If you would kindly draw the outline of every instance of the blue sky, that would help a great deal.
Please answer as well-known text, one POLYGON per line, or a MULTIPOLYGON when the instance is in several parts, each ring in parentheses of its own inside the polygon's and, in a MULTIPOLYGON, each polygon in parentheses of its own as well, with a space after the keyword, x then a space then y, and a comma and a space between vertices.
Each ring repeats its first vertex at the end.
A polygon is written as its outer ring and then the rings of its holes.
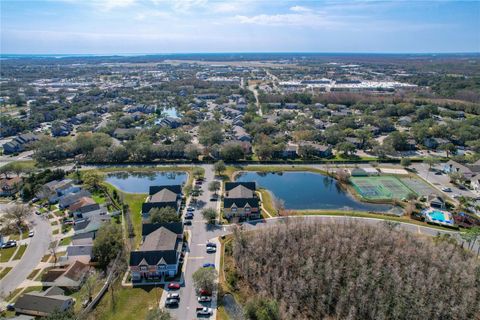
POLYGON ((212 52, 433 52, 480 52, 480 1, 455 1, 441 0, 409 1, 405 0, 387 1, 320 1, 242 0, 223 1, 197 0, 0 0, 1 28, 1 53, 47 53, 56 54, 77 53, 82 54, 212 52))

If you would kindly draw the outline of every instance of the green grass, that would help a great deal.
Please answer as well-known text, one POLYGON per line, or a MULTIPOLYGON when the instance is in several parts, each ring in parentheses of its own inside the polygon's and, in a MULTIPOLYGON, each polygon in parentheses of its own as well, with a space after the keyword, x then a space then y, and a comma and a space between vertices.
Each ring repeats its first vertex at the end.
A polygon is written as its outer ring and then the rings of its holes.
POLYGON ((15 252, 17 248, 15 247, 11 247, 13 248, 1 249, 0 250, 0 262, 5 262, 9 261, 11 257, 12 257, 15 252))
POLYGON ((105 197, 102 195, 98 193, 92 195, 92 199, 98 204, 104 204, 106 201, 105 197))
POLYGON ((122 288, 118 281, 115 285, 114 297, 115 295, 115 304, 112 304, 111 293, 107 292, 103 297, 96 308, 93 312, 93 318, 101 320, 127 320, 132 319, 132 315, 136 319, 144 319, 147 313, 150 308, 155 308, 158 306, 158 302, 162 294, 162 288, 156 288, 152 287, 146 288, 122 288))
MULTIPOLYGON (((22 239, 24 239, 28 238, 29 230, 27 227, 23 227, 22 230, 22 235, 21 233, 22 239)), ((9 239, 12 240, 16 240, 16 241, 20 240, 20 234, 18 233, 14 233, 16 234, 10 235, 9 239)))
POLYGON ((237 172, 245 171, 262 172, 296 172, 301 171, 317 173, 322 174, 327 174, 327 172, 319 169, 306 166, 298 165, 265 165, 258 166, 256 165, 250 165, 248 166, 227 166, 226 170, 223 174, 228 177, 229 181, 233 181, 235 176, 237 172))
POLYGON ((259 188, 258 191, 259 192, 261 193, 262 199, 262 204, 264 208, 272 217, 277 215, 277 211, 274 206, 272 196, 270 192, 266 189, 262 188, 259 188))
POLYGON ((3 269, 0 272, 0 279, 3 279, 8 273, 12 268, 13 267, 7 267, 3 269))
POLYGON ((27 279, 32 280, 37 276, 41 269, 34 269, 29 275, 27 278, 27 279))
POLYGON ((15 255, 13 259, 13 260, 17 260, 21 259, 21 258, 23 255, 27 247, 27 245, 21 245, 19 249, 15 255))
POLYGON ((57 229, 55 230, 53 230, 52 234, 54 235, 59 234, 59 230, 57 229))
POLYGON ((41 262, 48 262, 51 256, 50 254, 46 254, 48 255, 44 255, 41 260, 41 262))
POLYGON ((53 214, 58 217, 63 217, 65 216, 65 212, 61 211, 58 211, 53 214))
POLYGON ((62 238, 59 244, 59 246, 64 246, 68 245, 72 242, 72 238, 70 237, 64 237, 66 238, 62 238))
POLYGON ((58 221, 53 221, 49 224, 51 224, 51 226, 55 226, 58 225, 58 221))

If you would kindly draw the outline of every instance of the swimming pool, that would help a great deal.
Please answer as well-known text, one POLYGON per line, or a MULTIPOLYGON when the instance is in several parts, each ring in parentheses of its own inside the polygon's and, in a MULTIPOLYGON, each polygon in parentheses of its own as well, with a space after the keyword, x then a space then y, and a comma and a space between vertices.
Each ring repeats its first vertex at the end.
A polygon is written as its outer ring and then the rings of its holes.
POLYGON ((428 208, 423 211, 424 214, 427 221, 428 222, 437 223, 439 224, 453 226, 454 222, 452 214, 449 212, 437 209, 432 208, 428 208))

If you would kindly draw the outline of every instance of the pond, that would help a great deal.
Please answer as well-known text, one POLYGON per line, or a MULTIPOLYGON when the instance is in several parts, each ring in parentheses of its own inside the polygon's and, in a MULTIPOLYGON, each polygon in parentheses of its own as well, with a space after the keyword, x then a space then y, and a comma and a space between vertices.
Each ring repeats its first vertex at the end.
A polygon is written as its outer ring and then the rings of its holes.
POLYGON ((311 209, 334 210, 351 210, 362 211, 385 212, 389 210, 394 206, 389 205, 364 203, 357 200, 346 191, 343 190, 335 179, 321 174, 306 172, 280 172, 274 173, 252 172, 242 172, 236 177, 236 181, 255 181, 257 185, 272 192, 274 196, 284 201, 286 209, 291 209, 304 210, 311 209))
POLYGON ((149 193, 149 187, 155 185, 181 185, 187 181, 187 173, 179 171, 167 172, 116 172, 107 174, 105 181, 116 187, 122 191, 130 193, 149 193))

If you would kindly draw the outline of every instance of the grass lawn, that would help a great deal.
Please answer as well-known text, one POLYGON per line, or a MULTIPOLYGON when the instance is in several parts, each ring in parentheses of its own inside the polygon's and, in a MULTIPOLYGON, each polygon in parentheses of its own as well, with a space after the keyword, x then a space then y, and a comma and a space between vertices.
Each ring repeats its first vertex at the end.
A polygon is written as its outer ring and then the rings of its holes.
POLYGON ((59 246, 64 246, 68 245, 72 242, 72 238, 70 237, 64 237, 66 238, 62 238, 59 244, 59 246))
POLYGON ((45 255, 44 255, 41 260, 41 262, 48 262, 49 258, 50 260, 51 255, 49 254, 45 255))
POLYGON ((17 260, 21 259, 21 258, 23 255, 27 247, 27 245, 21 245, 19 249, 15 255, 13 259, 13 260, 17 260))
POLYGON ((3 279, 8 273, 12 268, 13 267, 7 267, 3 269, 0 272, 0 279, 3 279))
POLYGON ((32 280, 35 278, 40 270, 41 269, 34 269, 29 275, 27 278, 27 279, 32 280))
POLYGON ((58 211, 53 214, 58 217, 63 217, 65 216, 65 212, 61 211, 58 211))
POLYGON ((111 295, 110 291, 105 294, 93 312, 94 319, 105 320, 126 320, 134 318, 137 319, 144 319, 150 308, 156 308, 163 291, 162 288, 157 287, 139 288, 121 288, 119 280, 115 285, 114 295, 115 297, 115 304, 112 303, 111 295))
POLYGON ((58 221, 53 221, 50 223, 53 227, 54 226, 58 225, 58 221))
POLYGON ((252 165, 247 166, 227 166, 227 168, 223 175, 228 177, 229 181, 234 181, 234 177, 237 172, 245 171, 266 172, 276 172, 281 171, 286 172, 299 171, 303 171, 324 174, 328 174, 324 171, 319 169, 306 166, 298 165, 281 165, 277 166, 271 165, 264 165, 260 166, 252 165))
POLYGON ((5 262, 9 261, 11 257, 12 257, 15 252, 17 248, 15 247, 11 247, 13 248, 1 249, 0 250, 0 262, 5 262))
POLYGON ((57 229, 53 231, 52 234, 54 235, 59 234, 59 230, 57 229))
POLYGON ((262 188, 260 188, 257 190, 259 191, 262 197, 262 203, 264 208, 271 216, 275 216, 277 215, 277 211, 274 206, 272 199, 271 193, 266 189, 262 188))
POLYGON ((98 204, 104 204, 106 202, 105 197, 101 194, 97 192, 92 195, 92 199, 98 204))

